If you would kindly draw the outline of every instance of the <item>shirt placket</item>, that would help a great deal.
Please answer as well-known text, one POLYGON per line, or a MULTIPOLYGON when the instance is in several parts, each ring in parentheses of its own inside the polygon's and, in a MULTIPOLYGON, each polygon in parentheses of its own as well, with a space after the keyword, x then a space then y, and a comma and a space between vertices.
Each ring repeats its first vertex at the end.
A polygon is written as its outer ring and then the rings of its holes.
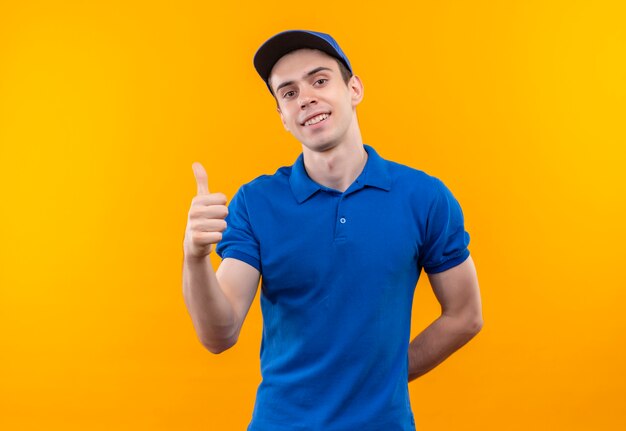
POLYGON ((348 209, 346 203, 345 195, 338 195, 337 199, 337 203, 335 217, 335 230, 334 241, 337 242, 342 242, 346 240, 347 236, 350 219, 350 214, 348 213, 348 209))

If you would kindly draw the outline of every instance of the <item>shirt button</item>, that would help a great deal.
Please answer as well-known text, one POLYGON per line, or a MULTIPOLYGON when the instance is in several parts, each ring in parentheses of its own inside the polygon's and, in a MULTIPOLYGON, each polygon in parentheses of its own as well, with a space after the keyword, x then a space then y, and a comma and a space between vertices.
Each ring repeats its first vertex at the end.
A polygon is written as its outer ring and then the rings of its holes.
POLYGON ((346 222, 346 218, 342 217, 341 219, 340 217, 340 223, 345 224, 346 222))

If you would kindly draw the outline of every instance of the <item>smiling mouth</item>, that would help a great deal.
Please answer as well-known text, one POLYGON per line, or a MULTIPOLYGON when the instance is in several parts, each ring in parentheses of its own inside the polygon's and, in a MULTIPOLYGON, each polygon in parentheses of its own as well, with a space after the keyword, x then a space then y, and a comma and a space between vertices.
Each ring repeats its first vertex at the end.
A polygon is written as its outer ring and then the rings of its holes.
POLYGON ((329 113, 323 113, 312 118, 303 123, 303 126, 309 126, 317 124, 326 120, 330 115, 329 113))

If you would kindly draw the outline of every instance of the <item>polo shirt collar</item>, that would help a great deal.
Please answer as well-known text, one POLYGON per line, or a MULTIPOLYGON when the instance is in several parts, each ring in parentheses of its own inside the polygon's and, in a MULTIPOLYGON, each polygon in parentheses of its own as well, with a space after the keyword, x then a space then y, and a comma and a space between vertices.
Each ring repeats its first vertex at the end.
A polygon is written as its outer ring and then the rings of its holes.
MULTIPOLYGON (((371 146, 363 144, 368 154, 368 159, 362 172, 357 178, 355 182, 361 184, 378 188, 387 191, 391 190, 391 178, 387 166, 387 161, 380 157, 376 151, 371 146)), ((301 153, 292 168, 289 180, 290 186, 298 203, 302 203, 319 190, 325 188, 308 177, 304 164, 303 154, 301 153)), ((347 191, 353 190, 354 183, 347 191)))

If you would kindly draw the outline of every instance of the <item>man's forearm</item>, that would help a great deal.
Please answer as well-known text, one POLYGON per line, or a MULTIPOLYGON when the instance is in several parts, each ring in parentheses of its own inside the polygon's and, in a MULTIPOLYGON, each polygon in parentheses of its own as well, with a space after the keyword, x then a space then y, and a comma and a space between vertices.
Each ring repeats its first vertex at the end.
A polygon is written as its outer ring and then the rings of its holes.
POLYGON ((184 300, 199 338, 204 346, 214 353, 218 353, 229 347, 232 343, 237 330, 237 321, 232 304, 228 300, 221 289, 210 261, 209 256, 199 259, 185 257, 183 263, 183 288, 184 300))
POLYGON ((426 373, 434 368, 471 339, 479 332, 482 324, 475 321, 442 315, 432 323, 417 336, 413 340, 410 344, 408 353, 409 359, 409 382, 426 373))

